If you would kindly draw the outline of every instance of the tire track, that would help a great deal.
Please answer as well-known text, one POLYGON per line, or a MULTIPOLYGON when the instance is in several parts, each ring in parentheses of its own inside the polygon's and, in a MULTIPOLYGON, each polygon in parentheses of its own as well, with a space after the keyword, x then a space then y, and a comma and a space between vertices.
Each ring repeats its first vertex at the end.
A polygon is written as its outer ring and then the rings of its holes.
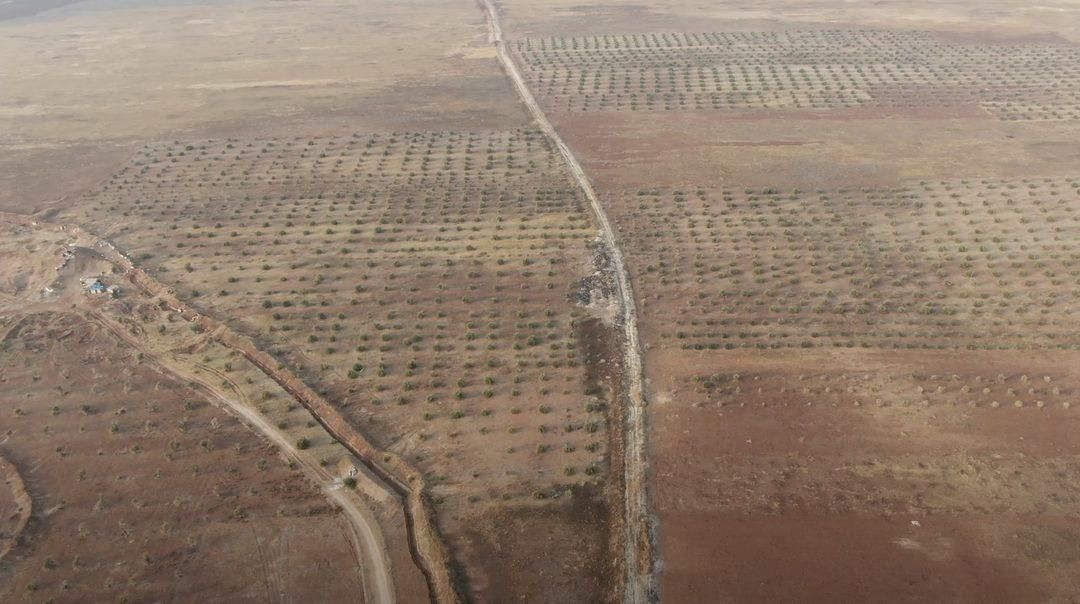
POLYGON ((299 451, 284 433, 273 425, 261 414, 252 408, 242 390, 226 375, 206 365, 198 364, 194 366, 223 380, 232 394, 224 392, 222 388, 173 359, 157 354, 100 311, 93 310, 86 313, 88 318, 143 354, 144 363, 151 364, 160 371, 194 387, 231 410, 253 429, 267 438, 292 461, 296 462, 312 482, 318 486, 325 496, 339 506, 345 515, 354 537, 354 544, 360 564, 361 579, 365 589, 365 603, 393 604, 395 598, 389 566, 384 556, 381 535, 374 518, 332 483, 333 479, 315 460, 299 451))
POLYGON ((563 158, 572 177, 584 192, 601 230, 601 238, 607 250, 616 279, 624 341, 623 354, 626 405, 624 435, 624 558, 625 572, 623 600, 635 604, 658 601, 658 594, 653 572, 655 567, 653 529, 648 507, 646 476, 647 472, 644 380, 635 303, 629 279, 614 231, 582 166, 550 122, 526 84, 503 37, 498 10, 494 0, 478 0, 487 16, 489 40, 496 48, 499 61, 535 122, 556 147, 563 158))

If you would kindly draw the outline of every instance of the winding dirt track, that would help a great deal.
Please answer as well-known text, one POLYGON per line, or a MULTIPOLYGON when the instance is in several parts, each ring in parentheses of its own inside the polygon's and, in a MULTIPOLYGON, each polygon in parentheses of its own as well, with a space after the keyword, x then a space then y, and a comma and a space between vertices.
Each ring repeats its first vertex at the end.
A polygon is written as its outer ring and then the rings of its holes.
POLYGON ((499 61, 514 84, 518 94, 539 127, 557 147, 574 179, 583 191, 600 226, 601 236, 608 253, 615 276, 620 305, 624 342, 624 365, 626 405, 624 455, 624 511, 625 519, 624 552, 626 573, 624 589, 624 602, 636 604, 659 600, 653 573, 654 561, 653 533, 646 488, 646 460, 645 400, 641 354, 634 297, 614 231, 579 161, 554 128, 526 84, 503 37, 498 10, 493 0, 478 0, 487 15, 490 42, 495 45, 499 61))
MULTIPOLYGON (((200 384, 217 398, 240 414, 251 424, 266 435, 292 459, 299 463, 315 484, 320 484, 325 496, 339 505, 346 515, 355 538, 354 542, 364 578, 365 603, 384 602, 391 604, 395 601, 391 570, 385 555, 385 545, 378 521, 367 507, 358 503, 335 477, 331 475, 309 455, 302 454, 285 434, 249 405, 230 403, 235 399, 214 386, 211 382, 192 373, 184 377, 189 381, 200 384)), ((227 383, 237 398, 247 403, 247 398, 242 391, 227 375, 212 368, 200 364, 199 368, 220 378, 223 384, 227 383)))
POLYGON ((76 226, 63 227, 74 235, 91 239, 92 245, 108 259, 124 269, 126 278, 134 285, 165 304, 204 332, 212 335, 217 342, 241 354, 300 403, 326 431, 369 469, 377 478, 394 491, 402 503, 412 557, 426 579, 432 601, 442 603, 455 603, 463 600, 455 580, 451 556, 441 535, 431 501, 422 474, 401 456, 376 448, 357 430, 342 413, 271 356, 257 347, 251 338, 240 334, 213 318, 199 314, 178 299, 169 289, 138 267, 111 243, 76 226))
MULTIPOLYGON (((398 455, 377 449, 358 432, 338 410, 270 356, 257 348, 251 339, 235 332, 222 323, 196 312, 178 299, 169 289, 137 266, 110 242, 78 226, 36 220, 33 216, 0 211, 0 220, 32 228, 49 229, 67 233, 76 244, 95 250, 119 268, 130 283, 158 302, 162 303, 221 344, 241 354, 308 410, 316 421, 400 499, 406 522, 410 551, 414 561, 427 581, 432 602, 454 604, 462 601, 448 549, 442 538, 422 474, 398 455)), ((389 568, 384 566, 378 577, 365 578, 365 589, 370 591, 369 601, 393 602, 395 597, 389 568)), ((206 388, 218 398, 221 393, 204 380, 163 361, 163 357, 146 350, 147 357, 155 359, 163 369, 176 373, 193 384, 206 388)), ((375 519, 346 513, 359 538, 380 533, 375 519), (366 527, 353 523, 362 520, 366 527)), ((137 348, 126 331, 98 312, 96 319, 111 331, 137 348)), ((254 426, 276 442, 276 428, 253 421, 254 426), (261 430, 263 425, 269 426, 271 433, 261 430)), ((301 457, 286 438, 282 448, 291 458, 301 457)), ((336 501, 343 494, 339 491, 329 491, 328 495, 336 501)), ((226 394, 224 402, 234 404, 226 394)), ((247 417, 241 405, 237 411, 247 417)), ((363 548, 370 550, 370 542, 363 548)))
POLYGON ((266 418, 247 404, 241 391, 228 377, 205 366, 199 368, 213 373, 231 385, 232 394, 179 363, 146 347, 139 339, 132 336, 121 326, 98 311, 89 311, 88 317, 143 354, 144 363, 151 362, 161 371, 197 388, 237 414, 251 427, 265 436, 292 460, 297 463, 312 482, 319 485, 325 496, 340 506, 352 530, 365 591, 365 603, 393 604, 395 597, 389 566, 385 556, 382 538, 376 519, 343 491, 330 474, 308 455, 302 454, 282 431, 273 426, 266 418))
MULTIPOLYGON (((89 319, 144 355, 142 363, 153 365, 160 371, 194 387, 234 412, 251 428, 266 437, 291 460, 297 463, 310 480, 321 488, 325 496, 340 507, 351 530, 364 590, 364 602, 370 604, 394 604, 395 598, 391 572, 378 522, 369 510, 344 491, 334 478, 309 455, 301 453, 283 432, 273 425, 250 405, 243 393, 226 375, 203 365, 198 368, 212 373, 229 385, 231 393, 194 372, 185 364, 152 349, 103 312, 91 308, 83 314, 89 319)), ((15 468, 0 456, 0 474, 13 482, 13 491, 26 494, 15 468)), ((38 228, 44 226, 27 217, 3 213, 0 218, 6 221, 38 228)), ((29 497, 24 508, 26 518, 19 525, 16 535, 21 531, 29 517, 29 497)), ((13 537, 11 544, 4 543, 0 550, 0 559, 16 541, 13 537)), ((72 234, 80 233, 78 229, 69 229, 72 234)))

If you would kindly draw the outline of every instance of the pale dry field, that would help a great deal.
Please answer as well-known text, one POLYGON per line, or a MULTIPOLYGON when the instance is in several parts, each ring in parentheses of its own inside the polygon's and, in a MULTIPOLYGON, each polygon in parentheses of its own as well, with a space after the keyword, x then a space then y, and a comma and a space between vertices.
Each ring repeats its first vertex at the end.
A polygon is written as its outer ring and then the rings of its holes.
POLYGON ((500 127, 524 125, 522 116, 484 38, 482 15, 469 3, 432 1, 399 3, 283 2, 132 3, 89 0, 28 17, 0 21, 0 76, 6 82, 0 100, 0 146, 3 150, 0 177, 0 208, 31 212, 98 183, 146 142, 268 132, 318 134, 346 129, 500 127), (64 169, 67 178, 52 178, 56 167, 64 169))

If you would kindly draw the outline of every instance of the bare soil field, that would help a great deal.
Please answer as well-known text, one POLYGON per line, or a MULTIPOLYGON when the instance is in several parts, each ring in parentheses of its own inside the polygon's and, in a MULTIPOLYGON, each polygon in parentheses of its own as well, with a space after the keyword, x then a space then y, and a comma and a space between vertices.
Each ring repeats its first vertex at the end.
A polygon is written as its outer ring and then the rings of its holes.
POLYGON ((909 111, 903 116, 851 115, 848 110, 818 113, 769 110, 720 119, 713 110, 688 110, 684 112, 606 112, 563 114, 554 119, 580 155, 598 188, 632 192, 652 188, 743 187, 804 190, 901 186, 907 182, 938 181, 959 178, 1026 178, 1036 176, 1071 176, 1080 148, 1076 142, 1080 124, 1070 121, 1036 122, 1007 122, 988 118, 941 115, 940 109, 921 117, 909 111), (655 162, 659 153, 670 161, 655 162))
POLYGON ((1075 353, 932 353, 843 351, 822 356, 808 353, 660 353, 649 359, 659 382, 653 417, 655 496, 665 550, 664 596, 675 601, 696 601, 706 593, 720 593, 724 602, 769 599, 908 601, 1067 601, 1077 595, 1080 493, 1077 489, 1077 361, 1075 353))
POLYGON ((844 3, 827 0, 764 3, 747 0, 720 3, 699 1, 667 0, 645 3, 638 0, 600 0, 582 3, 578 0, 504 0, 501 4, 509 39, 522 39, 530 37, 665 33, 720 31, 778 31, 796 29, 856 29, 865 27, 904 30, 935 30, 962 39, 990 40, 1019 42, 1080 41, 1080 25, 1075 4, 1062 0, 1033 4, 1010 0, 992 0, 975 4, 961 0, 916 4, 893 0, 870 3, 844 3))
MULTIPOLYGON (((905 602, 945 601, 1018 602, 1047 601, 1051 594, 1032 585, 1025 571, 1038 573, 1045 562, 1021 557, 1019 565, 987 554, 988 549, 1003 541, 1010 552, 1020 551, 1014 531, 1029 532, 1029 528, 1009 522, 959 521, 951 517, 932 523, 928 529, 913 528, 907 519, 791 513, 782 517, 738 516, 696 511, 667 524, 672 537, 688 544, 687 550, 675 552, 670 561, 675 567, 666 582, 665 598, 674 601, 701 601, 736 602, 770 600, 803 601, 830 601, 847 600, 905 602), (725 535, 725 543, 739 542, 739 548, 729 547, 720 542, 695 538, 703 531, 725 535)), ((1034 534, 1051 542, 1075 542, 1075 525, 1068 521, 1066 530, 1049 526, 1034 534)))
POLYGON ((531 502, 501 507, 484 516, 470 519, 461 529, 464 534, 460 545, 464 559, 473 561, 474 574, 470 579, 481 600, 493 602, 519 601, 557 603, 581 597, 593 601, 610 600, 613 583, 618 575, 613 558, 618 554, 608 550, 608 528, 612 522, 602 494, 584 492, 566 497, 555 503, 538 505, 531 502), (556 555, 544 555, 535 560, 528 560, 538 551, 551 551, 556 555), (600 536, 586 534, 584 540, 582 531, 596 531, 599 526, 600 536))

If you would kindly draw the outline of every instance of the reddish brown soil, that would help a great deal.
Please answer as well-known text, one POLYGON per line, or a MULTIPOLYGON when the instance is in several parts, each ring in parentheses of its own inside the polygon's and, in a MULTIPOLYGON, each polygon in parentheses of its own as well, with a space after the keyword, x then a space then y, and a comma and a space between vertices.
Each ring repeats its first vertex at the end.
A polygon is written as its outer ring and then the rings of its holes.
MULTIPOLYGON (((622 498, 618 477, 621 473, 620 426, 614 426, 609 436, 612 458, 611 477, 602 490, 594 487, 574 488, 560 493, 555 500, 539 499, 547 493, 539 491, 534 501, 513 505, 477 505, 454 518, 447 526, 456 557, 470 571, 467 577, 468 588, 478 602, 504 602, 519 601, 560 603, 569 601, 616 602, 621 552, 616 536, 621 521, 611 510, 621 510, 622 498)), ((598 319, 587 319, 575 324, 577 344, 582 356, 586 389, 597 394, 599 401, 612 401, 614 415, 621 413, 615 401, 620 379, 617 353, 619 344, 614 333, 598 319)))
POLYGON ((7 350, 0 358, 5 431, 1 452, 17 466, 35 503, 31 522, 0 573, 0 598, 69 601, 111 599, 170 601, 266 600, 299 597, 328 601, 354 601, 364 593, 349 529, 315 487, 282 463, 275 450, 237 421, 193 391, 144 366, 110 334, 71 315, 31 314, 6 341, 7 350))
POLYGON ((1034 602, 1080 594, 1080 559, 1075 552, 1080 539, 1080 440, 1080 416, 1074 403, 1080 390, 1075 355, 1035 354, 1023 362, 1012 353, 837 353, 825 364, 805 353, 709 353, 702 355, 652 354, 650 368, 660 376, 652 414, 654 503, 661 520, 662 590, 668 602, 699 601, 707 593, 721 601, 965 601, 1034 602), (1026 402, 1019 408, 1004 396, 1011 389, 1026 402), (1035 407, 1032 396, 1044 399, 1044 408, 1035 407))
MULTIPOLYGON (((796 514, 781 516, 746 516, 720 512, 694 512, 664 519, 665 538, 684 544, 666 559, 663 592, 666 602, 741 602, 766 601, 835 602, 991 602, 1010 603, 1046 601, 1049 593, 1033 583, 1027 574, 1039 570, 1033 561, 1018 564, 995 557, 982 534, 984 519, 935 519, 916 529, 906 517, 825 516, 814 514, 796 514), (723 539, 701 539, 702 534, 723 535, 723 539)), ((1080 523, 1073 521, 1071 534, 1075 539, 1080 523)))
POLYGON ((608 509, 599 494, 583 489, 562 496, 558 501, 536 505, 490 507, 467 517, 464 537, 458 540, 457 558, 474 570, 470 577, 470 590, 476 601, 494 603, 524 601, 556 604, 569 601, 612 602, 614 573, 608 551, 608 532, 596 528, 609 526, 608 509))

